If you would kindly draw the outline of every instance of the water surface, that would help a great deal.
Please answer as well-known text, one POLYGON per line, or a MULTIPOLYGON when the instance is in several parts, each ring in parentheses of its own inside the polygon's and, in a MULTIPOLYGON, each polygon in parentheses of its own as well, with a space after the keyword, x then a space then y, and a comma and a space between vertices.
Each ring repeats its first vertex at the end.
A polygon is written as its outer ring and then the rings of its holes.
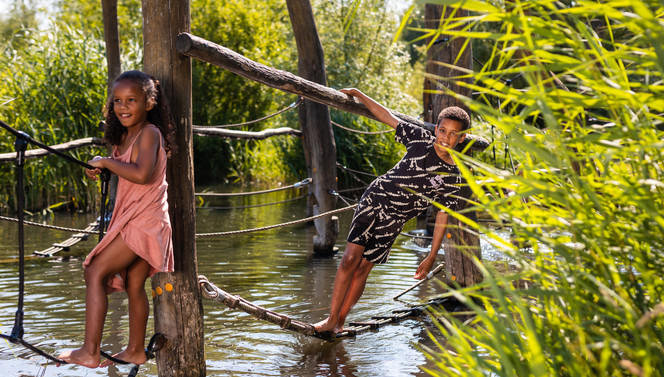
MULTIPOLYGON (((398 324, 390 324, 350 339, 328 342, 290 332, 214 301, 203 299, 205 319, 205 348, 207 374, 213 376, 424 376, 423 367, 432 367, 418 346, 431 344, 427 331, 437 332, 428 317, 408 319, 398 324)), ((312 253, 313 224, 302 224, 260 232, 197 239, 199 271, 220 288, 267 308, 305 322, 317 322, 325 317, 341 252, 330 258, 317 258, 312 253)), ((83 256, 94 246, 97 237, 93 236, 57 257, 26 260, 25 276, 25 340, 56 356, 64 349, 77 347, 82 343, 85 307, 85 289, 81 265, 83 256)), ((306 217, 304 198, 279 205, 248 208, 222 209, 228 207, 248 206, 296 198, 305 193, 290 190, 261 195, 229 198, 204 198, 203 204, 209 207, 197 209, 197 233, 218 232, 259 227, 287 222, 306 217)), ((374 268, 361 299, 349 316, 348 321, 365 321, 376 315, 388 315, 392 310, 407 308, 404 303, 394 301, 390 298, 409 287, 416 281, 411 277, 429 250, 416 246, 410 238, 401 235, 394 245, 389 263, 374 268)), ((119 376, 128 374, 130 367, 124 366, 96 369, 67 365, 58 368, 23 348, 0 339, 0 357, 4 376, 119 376)), ((17 304, 18 278, 18 263, 6 259, 17 258, 17 224, 0 220, 0 332, 11 334, 17 304)), ((101 348, 110 353, 119 352, 127 341, 127 316, 125 294, 112 294, 101 348)), ((27 255, 69 238, 70 233, 26 226, 25 250, 27 255)), ((81 229, 94 220, 95 215, 58 213, 42 222, 81 229)), ((435 282, 427 282, 401 298, 408 303, 424 302, 443 291, 435 282)), ((342 252, 352 211, 340 214, 340 235, 336 244, 342 252)), ((157 376, 156 364, 153 359, 140 368, 139 376, 157 376)), ((148 337, 153 333, 152 314, 148 326, 148 337)), ((230 187, 213 187, 214 191, 229 191, 230 187)), ((415 223, 410 221, 405 230, 414 229, 415 223)))

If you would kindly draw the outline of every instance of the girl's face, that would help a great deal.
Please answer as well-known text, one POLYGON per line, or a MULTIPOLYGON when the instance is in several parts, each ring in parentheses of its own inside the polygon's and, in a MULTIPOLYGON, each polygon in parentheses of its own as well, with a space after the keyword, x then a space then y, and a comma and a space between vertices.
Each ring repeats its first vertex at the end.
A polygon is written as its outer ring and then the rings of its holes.
POLYGON ((152 109, 153 105, 147 98, 140 85, 130 80, 122 80, 114 84, 112 92, 113 110, 122 125, 127 128, 139 127, 146 123, 147 115, 148 111, 152 109))

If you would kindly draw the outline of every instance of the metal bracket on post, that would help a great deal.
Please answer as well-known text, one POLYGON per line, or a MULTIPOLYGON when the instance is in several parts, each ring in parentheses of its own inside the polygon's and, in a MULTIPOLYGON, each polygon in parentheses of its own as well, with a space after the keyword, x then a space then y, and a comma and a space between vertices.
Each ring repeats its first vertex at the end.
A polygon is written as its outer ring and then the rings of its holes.
POLYGON ((18 307, 16 312, 15 321, 10 340, 15 343, 22 338, 24 333, 23 326, 23 316, 24 268, 24 232, 23 228, 24 224, 23 214, 24 210, 23 206, 25 197, 23 181, 23 176, 25 160, 25 154, 30 136, 24 132, 19 131, 15 143, 15 150, 17 154, 16 159, 17 193, 17 207, 18 229, 19 255, 19 284, 18 307))
POLYGON ((111 172, 107 169, 103 169, 100 174, 101 182, 101 206, 100 210, 99 233, 99 241, 100 243, 104 235, 106 222, 106 200, 108 193, 109 187, 109 183, 111 176, 111 172))

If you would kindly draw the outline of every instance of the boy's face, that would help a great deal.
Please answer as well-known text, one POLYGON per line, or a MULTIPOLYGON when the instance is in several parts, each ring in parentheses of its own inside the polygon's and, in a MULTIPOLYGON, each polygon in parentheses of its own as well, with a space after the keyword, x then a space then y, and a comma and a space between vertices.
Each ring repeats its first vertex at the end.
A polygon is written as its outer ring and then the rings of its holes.
POLYGON ((448 149, 453 149, 457 144, 465 139, 465 133, 462 133, 462 123, 458 121, 451 119, 444 118, 436 127, 435 138, 436 136, 435 145, 438 147, 443 147, 443 150, 448 149))

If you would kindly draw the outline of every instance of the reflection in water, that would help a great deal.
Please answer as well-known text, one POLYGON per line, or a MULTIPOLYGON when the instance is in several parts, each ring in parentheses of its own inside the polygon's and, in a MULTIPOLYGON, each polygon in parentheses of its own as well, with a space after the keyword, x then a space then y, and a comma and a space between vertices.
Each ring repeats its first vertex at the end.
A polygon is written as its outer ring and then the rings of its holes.
MULTIPOLYGON (((206 357, 208 376, 425 376, 420 368, 429 364, 417 345, 429 343, 427 331, 436 331, 427 318, 411 319, 360 335, 356 338, 328 342, 285 331, 272 324, 255 320, 249 315, 210 300, 204 300, 206 357)), ((197 240, 199 272, 224 290, 301 321, 314 322, 321 320, 327 313, 334 277, 341 254, 325 259, 315 258, 312 254, 313 225, 302 224, 268 231, 197 240)), ((83 342, 85 304, 85 290, 80 257, 51 258, 26 261, 25 339, 56 356, 62 349, 77 347, 83 342)), ((392 301, 391 297, 410 287, 416 281, 411 277, 429 249, 417 247, 408 237, 398 237, 388 264, 376 267, 369 278, 364 295, 349 316, 348 321, 363 321, 404 307, 403 303, 392 301)), ((197 209, 197 233, 228 231, 277 224, 305 217, 304 199, 281 205, 231 210, 197 209)), ((120 352, 127 342, 126 294, 111 295, 102 348, 108 353, 120 352)), ((18 275, 16 262, 0 262, 0 332, 11 333, 17 303, 18 275)), ((4 376, 37 376, 44 360, 20 347, 1 341, 0 352, 4 376)), ((300 193, 283 191, 267 195, 206 199, 210 206, 222 207, 254 205, 297 197, 300 193)), ((118 376, 127 374, 131 366, 114 366, 107 369, 88 369, 81 367, 48 365, 44 376, 118 376)), ((27 226, 25 253, 43 249, 67 238, 71 234, 27 226)), ((0 221, 0 261, 17 256, 17 224, 0 221)), ((416 303, 428 300, 441 292, 441 287, 429 281, 401 298, 416 303)), ((83 229, 94 216, 58 214, 47 223, 83 229)), ((336 245, 342 250, 352 212, 339 214, 341 233, 336 245)), ((93 247, 96 237, 75 246, 71 253, 83 255, 93 247)), ((156 364, 152 360, 140 369, 140 376, 157 376, 156 364)), ((151 315, 148 332, 153 328, 151 315)))

